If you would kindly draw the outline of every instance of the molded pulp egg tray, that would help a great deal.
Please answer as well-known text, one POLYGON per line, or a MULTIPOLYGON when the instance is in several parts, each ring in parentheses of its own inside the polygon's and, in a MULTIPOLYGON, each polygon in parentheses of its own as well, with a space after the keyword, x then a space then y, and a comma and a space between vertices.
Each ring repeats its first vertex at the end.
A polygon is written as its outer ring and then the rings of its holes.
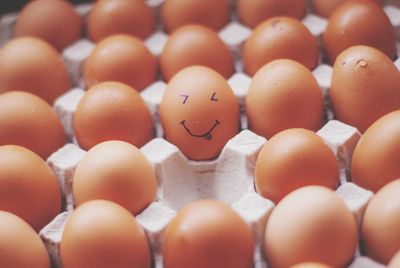
MULTIPOLYGON (((180 208, 195 200, 210 198, 221 200, 231 205, 243 218, 251 228, 255 238, 254 267, 259 268, 268 266, 263 253, 264 234, 267 220, 274 206, 273 202, 262 197, 255 192, 254 183, 254 173, 256 158, 266 139, 248 130, 246 117, 244 111, 244 101, 251 79, 242 69, 241 53, 244 41, 250 36, 252 30, 238 22, 236 14, 232 12, 231 21, 218 33, 232 51, 236 61, 235 67, 236 71, 228 80, 241 107, 241 123, 242 131, 228 142, 217 159, 210 161, 192 161, 187 159, 176 146, 163 139, 163 131, 159 121, 158 110, 166 85, 160 78, 140 93, 151 112, 156 129, 156 137, 140 149, 154 166, 157 178, 157 199, 136 217, 138 221, 145 231, 152 253, 152 262, 154 267, 162 267, 162 237, 166 226, 180 208)), ((46 161, 55 173, 62 190, 64 211, 39 232, 50 254, 54 267, 62 267, 59 255, 59 246, 65 221, 73 209, 72 179, 75 168, 86 152, 79 147, 74 136, 72 125, 73 114, 84 93, 85 88, 82 73, 84 62, 94 47, 90 40, 83 38, 61 52, 74 87, 55 101, 54 108, 64 127, 70 141, 50 156, 46 161)), ((325 110, 326 124, 316 133, 322 137, 336 155, 340 171, 340 184, 336 192, 346 203, 359 224, 365 209, 373 193, 350 182, 349 169, 353 150, 361 135, 357 129, 334 119, 327 97, 327 93, 330 86, 332 67, 321 62, 319 66, 312 71, 317 80, 326 100, 325 110)), ((162 26, 158 25, 156 32, 144 41, 152 53, 159 56, 168 38, 168 34, 163 31, 162 26)), ((328 21, 309 12, 303 19, 303 23, 319 41, 328 21)), ((13 28, 18 15, 14 13, 3 16, 0 21, 0 44, 4 43, 12 37, 13 28)), ((395 28, 398 40, 400 37, 400 9, 387 3, 383 8, 395 28)), ((368 267, 375 268, 384 266, 362 255, 358 251, 349 268, 368 267)), ((85 18, 93 6, 93 3, 76 5, 76 11, 85 18)), ((147 4, 154 8, 158 17, 163 0, 148 0, 147 4)), ((400 68, 399 58, 394 64, 400 68)))

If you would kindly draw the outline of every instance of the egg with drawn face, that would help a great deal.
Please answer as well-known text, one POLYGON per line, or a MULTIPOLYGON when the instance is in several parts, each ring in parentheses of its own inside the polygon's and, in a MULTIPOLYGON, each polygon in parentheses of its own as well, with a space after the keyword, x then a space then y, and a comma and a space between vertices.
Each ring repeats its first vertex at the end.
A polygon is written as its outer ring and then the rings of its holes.
POLYGON ((193 160, 207 160, 217 157, 228 140, 237 134, 239 130, 239 106, 237 100, 225 79, 215 71, 209 68, 200 66, 192 66, 184 69, 175 75, 169 83, 163 97, 160 107, 160 117, 166 139, 173 144, 177 146, 184 155, 193 160))

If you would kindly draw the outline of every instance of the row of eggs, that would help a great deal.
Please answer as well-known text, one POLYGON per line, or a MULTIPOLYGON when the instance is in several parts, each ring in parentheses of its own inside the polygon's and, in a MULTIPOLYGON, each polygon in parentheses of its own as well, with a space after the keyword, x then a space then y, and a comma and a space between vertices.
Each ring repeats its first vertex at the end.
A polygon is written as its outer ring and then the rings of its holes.
MULTIPOLYGON (((68 218, 61 237, 60 250, 63 267, 125 267, 128 263, 137 267, 150 267, 149 247, 143 231, 131 214, 137 215, 142 211, 132 207, 142 202, 145 208, 154 198, 155 186, 155 175, 144 156, 132 145, 119 141, 109 141, 97 145, 85 155, 75 171, 73 189, 77 207, 68 218)), ((359 237, 363 242, 363 252, 380 263, 388 263, 398 249, 398 222, 397 211, 400 180, 395 180, 379 190, 369 203, 359 230, 353 215, 343 201, 330 189, 319 186, 305 186, 293 191, 280 200, 270 216, 263 236, 268 264, 274 267, 289 267, 307 260, 326 264, 315 267, 342 267, 352 260, 356 250, 359 237)), ((2 192, 2 210, 9 211, 24 219, 27 223, 9 213, 0 211, 1 238, 10 237, 10 239, 1 239, 2 248, 10 251, 0 259, 6 267, 23 267, 28 263, 43 262, 30 267, 50 267, 43 245, 32 227, 38 230, 42 227, 33 225, 40 221, 44 224, 49 220, 42 218, 60 212, 60 192, 54 175, 43 160, 32 152, 22 147, 9 145, 0 147, 0 153, 7 156, 1 167, 1 189, 9 189, 2 192)), ((219 201, 194 201, 181 209, 168 226, 164 234, 163 243, 164 267, 220 267, 227 264, 231 267, 251 267, 253 250, 255 242, 249 227, 229 206, 219 201)), ((298 157, 310 158, 307 153, 296 149, 291 155, 292 170, 298 168, 311 174, 320 172, 324 165, 319 166, 315 164, 299 167, 298 157)), ((293 139, 294 132, 287 134, 293 139)), ((271 180, 280 180, 271 176, 271 180)), ((271 188, 277 186, 270 183, 271 188)))
MULTIPOLYGON (((144 45, 141 40, 134 38, 105 38, 115 34, 133 34, 118 28, 99 39, 95 50, 91 54, 84 69, 85 82, 87 88, 101 81, 118 81, 126 83, 139 91, 145 88, 157 78, 157 60, 144 45)), ((323 46, 329 62, 333 64, 337 56, 345 49, 354 45, 368 45, 383 51, 389 58, 394 59, 396 50, 394 29, 386 15, 380 7, 371 1, 347 1, 336 10, 331 19, 338 18, 338 22, 329 23, 323 38, 323 46), (352 18, 343 22, 339 20, 352 18)), ((245 71, 252 76, 265 64, 275 59, 286 58, 298 61, 311 70, 315 68, 319 62, 319 53, 317 41, 306 27, 296 19, 288 17, 277 17, 266 21, 258 25, 244 45, 242 58, 245 71)), ((6 45, 2 50, 0 66, 2 73, 0 92, 11 90, 29 90, 52 103, 56 97, 70 88, 60 71, 60 67, 50 54, 55 54, 36 45, 22 53, 23 48, 31 42, 26 40, 25 45, 6 45), (15 73, 31 53, 48 62, 48 67, 38 71, 59 78, 59 83, 45 85, 25 85, 21 82, 15 82, 15 73)), ((168 82, 179 70, 191 65, 204 65, 217 71, 227 79, 234 73, 234 61, 228 47, 214 31, 204 26, 194 25, 179 28, 172 33, 160 57, 159 66, 164 80, 168 82)), ((65 33, 73 26, 66 29, 54 23, 40 22, 40 19, 47 19, 53 8, 62 25, 72 25, 56 11, 61 9, 65 15, 68 3, 61 1, 40 0, 29 3, 19 17, 14 28, 14 36, 35 36, 47 41, 57 48, 56 42, 69 34, 65 33), (40 9, 45 15, 38 18, 32 17, 42 4, 48 9, 40 9), (22 31, 20 24, 27 25, 26 31, 22 31), (24 11, 30 14, 25 21, 24 11), (42 24, 45 24, 52 29, 46 29, 42 24)), ((90 15, 96 12, 96 5, 101 5, 103 1, 98 1, 89 15, 88 24, 90 20, 90 15)), ((119 16, 109 24, 125 21, 119 16)), ((114 17, 113 8, 108 7, 109 17, 114 17)), ((120 0, 107 1, 117 6, 120 0)), ((142 24, 125 22, 125 24, 139 26, 142 24)), ((130 2, 122 0, 122 5, 130 2)), ((143 1, 139 1, 141 5, 147 5, 143 1)), ((167 6, 174 1, 169 2, 162 6, 167 6)), ((78 34, 72 42, 82 35, 78 34)), ((75 11, 70 6, 71 12, 75 11)))
MULTIPOLYGON (((125 33, 143 39, 155 31, 157 21, 155 13, 145 1, 139 0, 130 1, 118 0, 105 0, 97 1, 87 19, 83 22, 71 5, 64 1, 56 1, 42 0, 28 3, 20 13, 15 29, 15 36, 34 35, 46 40, 60 50, 70 45, 80 37, 85 30, 89 38, 95 42, 97 42, 106 37, 118 33, 125 33)), ((169 0, 163 3, 160 15, 163 28, 167 32, 172 32, 182 26, 190 24, 199 24, 204 25, 216 31, 220 30, 229 22, 232 10, 230 2, 226 0, 189 1, 169 0)), ((387 21, 377 7, 373 5, 365 9, 358 7, 356 2, 344 5, 339 12, 334 9, 347 1, 343 0, 331 0, 327 1, 313 0, 310 4, 314 13, 323 17, 329 17, 335 10, 336 14, 331 19, 332 36, 328 39, 339 35, 336 31, 340 28, 354 27, 353 29, 359 28, 366 22, 357 22, 361 17, 371 25, 376 23, 387 29, 387 21), (368 21, 373 14, 376 19, 372 22, 368 21), (351 15, 351 20, 343 19, 351 15)), ((258 1, 234 0, 238 17, 240 22, 249 27, 254 28, 267 19, 277 16, 286 16, 301 20, 307 13, 307 0, 258 1)), ((372 0, 382 7, 384 0, 372 0)), ((381 36, 390 32, 386 30, 381 36)))
MULTIPOLYGON (((228 140, 238 133, 240 128, 239 119, 239 105, 230 87, 224 78, 212 69, 200 66, 192 66, 181 70, 168 84, 159 109, 160 119, 166 139, 177 146, 191 160, 205 160, 217 157, 228 140)), ((274 61, 262 67, 253 78, 247 94, 245 109, 251 130, 257 134, 269 139, 280 131, 291 128, 303 128, 315 131, 322 126, 324 119, 324 111, 323 96, 315 78, 306 67, 295 61, 282 59, 274 61)), ((390 59, 378 50, 365 46, 356 46, 345 50, 339 57, 333 69, 332 85, 329 93, 335 115, 338 120, 351 125, 364 132, 378 119, 384 115, 400 108, 399 88, 400 74, 390 59)), ((154 128, 150 113, 140 95, 128 85, 118 82, 102 82, 91 87, 84 95, 75 111, 73 123, 75 135, 80 146, 86 150, 103 141, 113 139, 126 141, 138 147, 142 146, 154 137, 154 128)), ((0 117, 3 130, 0 134, 0 144, 15 144, 25 146, 45 158, 64 144, 66 140, 61 123, 50 106, 38 97, 25 92, 9 92, 0 96, 0 117)), ((11 41, 17 43, 29 40, 25 38, 11 41)), ((378 190, 369 185, 369 189, 378 190)), ((16 82, 22 81, 17 77, 16 82)))

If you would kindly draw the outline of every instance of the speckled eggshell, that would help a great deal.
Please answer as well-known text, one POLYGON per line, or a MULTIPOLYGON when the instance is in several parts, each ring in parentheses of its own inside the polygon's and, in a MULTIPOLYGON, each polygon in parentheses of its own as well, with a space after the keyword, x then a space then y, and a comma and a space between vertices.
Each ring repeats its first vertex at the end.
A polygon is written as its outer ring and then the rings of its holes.
POLYGON ((333 68, 332 82, 329 94, 333 108, 335 117, 339 120, 355 127, 363 133, 371 124, 384 115, 395 110, 400 109, 400 72, 387 56, 378 50, 371 47, 363 46, 356 46, 343 51, 338 57, 333 68))

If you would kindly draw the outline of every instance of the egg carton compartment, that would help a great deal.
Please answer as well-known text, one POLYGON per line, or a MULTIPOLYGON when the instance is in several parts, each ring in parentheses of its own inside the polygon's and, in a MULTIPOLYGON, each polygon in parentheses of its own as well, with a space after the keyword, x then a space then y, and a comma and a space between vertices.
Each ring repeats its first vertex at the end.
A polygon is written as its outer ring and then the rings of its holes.
MULTIPOLYGON (((268 266, 263 251, 263 238, 267 221, 274 206, 273 202, 258 195, 254 188, 254 167, 258 153, 266 140, 247 129, 247 121, 244 111, 244 101, 252 78, 244 73, 241 59, 243 44, 251 34, 251 29, 239 22, 233 13, 232 19, 218 34, 230 48, 235 58, 235 73, 228 80, 241 107, 241 126, 243 130, 228 142, 217 159, 210 161, 191 161, 182 154, 177 147, 163 139, 163 130, 159 121, 158 108, 167 85, 161 77, 140 93, 151 113, 156 130, 155 137, 140 149, 155 167, 158 182, 157 200, 135 217, 145 231, 151 249, 153 267, 162 268, 162 253, 163 234, 166 226, 175 215, 177 210, 192 200, 207 198, 213 198, 225 201, 241 215, 251 228, 255 240, 254 267, 263 268, 268 266)), ((86 152, 79 147, 73 132, 73 116, 78 104, 86 89, 83 79, 83 67, 88 56, 96 45, 87 38, 83 38, 62 51, 62 56, 74 87, 56 100, 53 107, 60 118, 70 141, 48 158, 47 162, 56 175, 62 191, 64 211, 39 232, 48 250, 54 267, 62 267, 59 254, 59 246, 64 225, 74 207, 72 191, 72 180, 75 168, 86 152)), ((350 176, 350 166, 353 150, 361 135, 355 128, 335 120, 330 106, 328 94, 333 67, 320 61, 320 65, 313 70, 313 74, 317 80, 324 95, 327 122, 317 133, 327 143, 334 153, 339 164, 340 182, 336 192, 346 203, 359 225, 366 207, 373 193, 352 183, 350 176)), ((145 40, 145 44, 154 55, 160 56, 168 37, 159 23, 156 32, 145 40)), ((320 39, 327 25, 327 20, 310 12, 301 20, 316 38, 320 39)), ((12 37, 13 29, 18 13, 12 13, 0 18, 0 46, 12 37)), ((399 40, 400 36, 400 8, 389 3, 384 6, 384 10, 395 28, 399 40)), ((353 262, 347 267, 356 268, 367 267, 376 268, 384 266, 357 252, 353 262)), ((89 13, 93 3, 76 5, 76 9, 83 18, 89 13)), ((158 14, 164 0, 148 0, 147 2, 158 14)), ((400 70, 400 57, 394 62, 400 70)), ((398 52, 400 56, 400 42, 398 52)))

